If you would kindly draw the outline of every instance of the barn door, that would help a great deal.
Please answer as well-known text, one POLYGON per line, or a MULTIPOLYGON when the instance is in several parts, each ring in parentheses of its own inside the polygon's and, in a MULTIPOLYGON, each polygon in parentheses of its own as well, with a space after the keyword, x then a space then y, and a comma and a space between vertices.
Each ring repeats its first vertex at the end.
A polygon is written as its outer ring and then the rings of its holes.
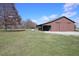
POLYGON ((71 30, 70 27, 71 27, 69 23, 68 22, 64 22, 60 24, 60 31, 70 31, 71 30))
POLYGON ((60 22, 56 22, 55 27, 55 31, 60 31, 60 22))

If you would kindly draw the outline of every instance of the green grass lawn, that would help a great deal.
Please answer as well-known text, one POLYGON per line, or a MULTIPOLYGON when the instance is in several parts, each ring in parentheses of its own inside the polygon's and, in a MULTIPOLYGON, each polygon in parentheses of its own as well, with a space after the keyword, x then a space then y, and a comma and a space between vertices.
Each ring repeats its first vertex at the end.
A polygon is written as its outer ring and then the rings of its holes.
POLYGON ((27 31, 13 32, 8 32, 0 31, 0 54, 1 56, 6 55, 4 56, 8 55, 11 56, 9 55, 15 56, 19 56, 17 55, 22 56, 56 56, 54 55, 59 56, 64 56, 62 55, 67 56, 65 55, 69 56, 74 55, 72 56, 78 55, 79 57, 79 37, 77 36, 66 36, 60 35, 48 34, 40 32, 37 31, 33 32, 30 30, 25 30, 27 31))

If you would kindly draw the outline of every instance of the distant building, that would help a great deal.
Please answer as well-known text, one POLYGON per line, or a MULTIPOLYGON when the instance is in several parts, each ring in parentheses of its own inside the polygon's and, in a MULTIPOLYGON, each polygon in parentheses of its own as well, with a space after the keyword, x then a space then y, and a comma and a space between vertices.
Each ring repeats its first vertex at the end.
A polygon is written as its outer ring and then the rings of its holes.
POLYGON ((0 3, 0 28, 3 28, 14 29, 19 27, 21 19, 20 16, 19 16, 14 4, 12 3, 0 3))
POLYGON ((75 22, 64 16, 63 16, 59 18, 49 22, 38 25, 37 26, 38 29, 42 31, 75 31, 76 28, 75 23, 75 22))

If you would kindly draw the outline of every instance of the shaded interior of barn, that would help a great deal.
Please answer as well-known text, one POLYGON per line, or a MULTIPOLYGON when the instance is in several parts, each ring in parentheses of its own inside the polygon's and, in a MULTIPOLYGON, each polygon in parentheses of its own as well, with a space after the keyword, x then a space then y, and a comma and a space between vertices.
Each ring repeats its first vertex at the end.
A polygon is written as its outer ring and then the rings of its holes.
POLYGON ((49 31, 51 29, 51 25, 40 25, 38 26, 37 26, 39 30, 44 31, 49 31))

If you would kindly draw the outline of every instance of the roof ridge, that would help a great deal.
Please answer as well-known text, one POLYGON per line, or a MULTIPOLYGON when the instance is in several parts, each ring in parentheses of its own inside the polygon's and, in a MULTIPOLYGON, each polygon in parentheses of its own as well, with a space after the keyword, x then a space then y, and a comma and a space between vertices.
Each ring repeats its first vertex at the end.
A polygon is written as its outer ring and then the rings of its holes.
POLYGON ((53 22, 62 18, 65 18, 74 23, 75 23, 75 22, 65 16, 61 16, 63 17, 56 18, 55 20, 52 20, 48 22, 41 24, 39 25, 41 25, 53 22))

